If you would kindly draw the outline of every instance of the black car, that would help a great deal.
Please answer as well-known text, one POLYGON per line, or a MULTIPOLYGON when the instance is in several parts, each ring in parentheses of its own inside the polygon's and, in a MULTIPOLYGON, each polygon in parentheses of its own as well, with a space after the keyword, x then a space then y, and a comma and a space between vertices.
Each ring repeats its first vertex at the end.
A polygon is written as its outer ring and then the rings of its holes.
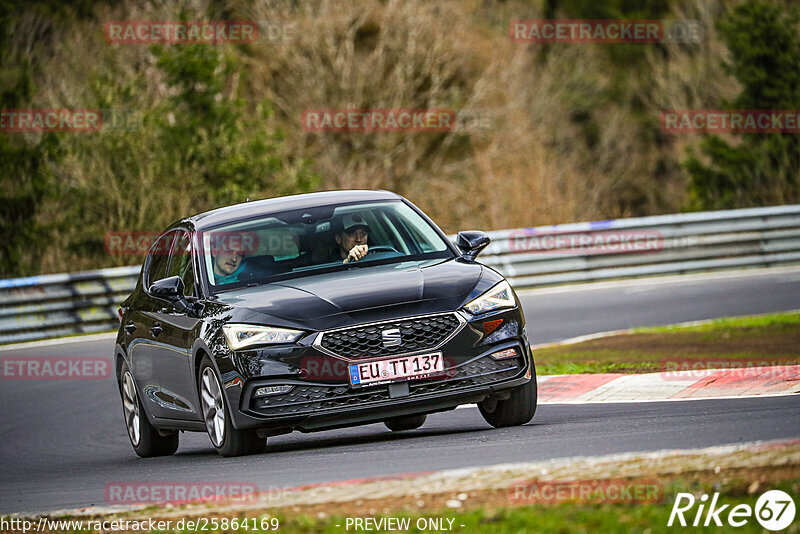
POLYGON ((485 420, 496 428, 529 423, 537 407, 535 371, 520 302, 502 275, 474 260, 490 240, 485 233, 473 231, 459 233, 456 245, 421 211, 404 198, 386 191, 335 191, 255 201, 206 212, 174 223, 152 244, 135 289, 120 307, 121 326, 115 344, 116 369, 128 433, 136 453, 143 457, 173 454, 178 447, 179 431, 206 431, 220 455, 231 456, 263 451, 267 437, 297 430, 307 432, 381 421, 392 431, 418 429, 429 413, 445 411, 466 403, 477 403, 485 420))

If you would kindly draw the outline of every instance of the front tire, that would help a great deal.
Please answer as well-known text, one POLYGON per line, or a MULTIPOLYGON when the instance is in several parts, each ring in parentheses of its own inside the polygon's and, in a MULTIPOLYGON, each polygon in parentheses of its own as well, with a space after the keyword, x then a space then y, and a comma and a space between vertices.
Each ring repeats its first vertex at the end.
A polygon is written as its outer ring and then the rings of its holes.
POLYGON ((488 399, 478 404, 479 410, 484 419, 495 428, 523 425, 531 421, 535 414, 537 406, 537 389, 535 369, 531 361, 531 378, 529 382, 512 390, 508 399, 504 400, 488 399))
POLYGON ((212 444, 220 455, 224 457, 238 456, 258 453, 263 451, 266 445, 266 438, 259 438, 254 430, 238 430, 233 426, 226 399, 218 377, 208 357, 204 356, 199 370, 198 385, 203 416, 207 431, 212 444))
POLYGON ((427 416, 425 413, 420 415, 413 415, 396 417, 385 421, 384 423, 387 428, 392 431, 401 431, 417 429, 425 423, 427 416))
POLYGON ((178 432, 169 432, 163 434, 149 423, 145 412, 132 375, 127 365, 123 362, 120 374, 119 388, 122 399, 124 419, 130 441, 137 455, 144 458, 149 457, 166 456, 174 454, 177 450, 179 445, 179 437, 178 432))

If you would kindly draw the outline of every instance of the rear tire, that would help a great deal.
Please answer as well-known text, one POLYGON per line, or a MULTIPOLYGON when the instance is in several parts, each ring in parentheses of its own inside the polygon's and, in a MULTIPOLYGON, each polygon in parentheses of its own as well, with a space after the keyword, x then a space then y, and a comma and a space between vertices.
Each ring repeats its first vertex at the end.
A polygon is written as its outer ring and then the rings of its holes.
POLYGON ((525 425, 532 420, 535 414, 537 406, 537 389, 535 367, 531 361, 531 378, 529 382, 512 390, 509 398, 505 400, 488 399, 478 404, 479 410, 484 419, 495 428, 525 425))
POLYGON ((385 421, 384 423, 387 428, 392 431, 401 431, 417 429, 425 423, 427 417, 426 413, 421 415, 413 415, 396 417, 385 421))
POLYGON ((265 451, 266 438, 259 438, 255 430, 239 430, 233 426, 228 403, 217 375, 208 357, 204 356, 200 366, 198 378, 198 387, 203 418, 212 444, 221 456, 228 457, 253 454, 265 451))
POLYGON ((135 381, 127 365, 123 361, 120 373, 119 386, 122 399, 124 419, 130 441, 137 455, 144 458, 149 457, 166 456, 174 454, 177 450, 179 445, 179 436, 178 432, 161 433, 149 423, 136 387, 135 381))

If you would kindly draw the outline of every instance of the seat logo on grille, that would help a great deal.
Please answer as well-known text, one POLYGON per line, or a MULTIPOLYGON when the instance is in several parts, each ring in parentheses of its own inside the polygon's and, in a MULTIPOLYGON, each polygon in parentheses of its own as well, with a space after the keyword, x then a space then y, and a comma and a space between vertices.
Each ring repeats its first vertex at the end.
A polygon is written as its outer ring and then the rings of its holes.
POLYGON ((401 334, 398 328, 388 329, 382 331, 382 342, 384 347, 387 348, 401 345, 401 334))

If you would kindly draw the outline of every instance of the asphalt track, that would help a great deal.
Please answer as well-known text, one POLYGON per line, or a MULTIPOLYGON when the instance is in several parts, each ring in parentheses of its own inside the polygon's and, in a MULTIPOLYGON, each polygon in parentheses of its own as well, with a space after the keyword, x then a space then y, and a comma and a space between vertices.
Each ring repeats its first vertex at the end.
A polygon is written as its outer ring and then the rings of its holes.
MULTIPOLYGON (((564 457, 709 446, 759 440, 800 437, 800 399, 796 396, 719 400, 588 405, 542 405, 533 421, 524 427, 491 430, 473 407, 430 416, 422 429, 392 435, 382 424, 311 434, 294 434, 271 438, 265 454, 229 459, 218 457, 205 434, 185 433, 176 456, 144 460, 135 456, 124 429, 119 399, 113 379, 97 381, 0 381, 0 513, 37 512, 104 504, 103 489, 109 483, 143 481, 252 482, 261 490, 362 477, 564 457)), ((522 292, 531 343, 542 343, 607 330, 708 319, 715 317, 800 309, 800 268, 629 281, 621 283, 522 292)), ((107 337, 76 341, 61 341, 0 351, 0 356, 110 356, 113 341, 107 337)))

